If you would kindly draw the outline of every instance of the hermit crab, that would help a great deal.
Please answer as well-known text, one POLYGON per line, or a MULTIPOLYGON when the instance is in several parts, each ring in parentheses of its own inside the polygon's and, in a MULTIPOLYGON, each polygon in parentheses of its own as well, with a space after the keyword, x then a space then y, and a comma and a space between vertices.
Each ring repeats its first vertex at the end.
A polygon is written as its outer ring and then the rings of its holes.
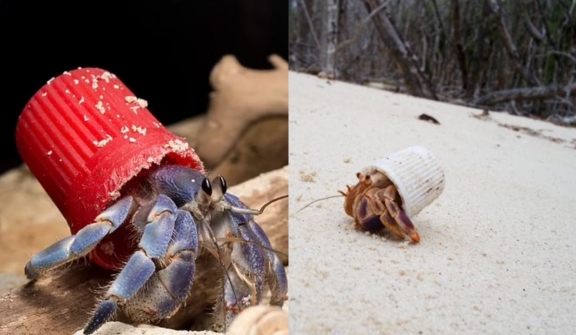
POLYGON ((273 250, 266 234, 253 218, 262 211, 246 207, 235 195, 227 193, 227 182, 221 175, 211 179, 204 174, 202 163, 184 141, 167 131, 149 112, 145 101, 137 98, 113 75, 103 70, 93 68, 73 70, 49 81, 30 101, 21 116, 17 128, 17 145, 24 160, 68 221, 72 234, 33 256, 25 268, 26 276, 33 281, 50 269, 84 257, 104 268, 118 272, 84 330, 84 334, 92 334, 120 310, 135 322, 148 323, 170 318, 185 304, 193 286, 199 255, 209 254, 222 266, 221 276, 212 281, 221 287, 221 295, 216 304, 211 329, 218 331, 226 329, 244 308, 262 303, 264 294, 270 292, 269 305, 282 306, 287 297, 287 278, 283 265, 273 250))
POLYGON ((425 148, 416 146, 408 148, 376 161, 373 165, 368 167, 362 172, 357 173, 358 183, 352 187, 348 186, 346 191, 338 191, 345 196, 344 211, 355 220, 355 228, 370 232, 379 232, 385 229, 401 240, 407 237, 414 243, 420 242, 420 237, 410 218, 416 215, 439 196, 443 191, 445 182, 444 173, 433 154, 425 148))

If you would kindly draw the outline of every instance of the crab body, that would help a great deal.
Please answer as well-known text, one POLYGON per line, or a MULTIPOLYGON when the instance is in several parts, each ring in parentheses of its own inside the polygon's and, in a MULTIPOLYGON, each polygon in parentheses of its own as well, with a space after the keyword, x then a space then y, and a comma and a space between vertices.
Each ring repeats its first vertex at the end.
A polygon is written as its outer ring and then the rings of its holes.
POLYGON ((200 254, 211 253, 222 266, 222 277, 213 281, 223 285, 212 324, 213 330, 220 330, 227 327, 238 313, 245 307, 261 303, 263 294, 267 288, 271 291, 270 305, 282 306, 287 294, 287 279, 283 265, 271 248, 269 240, 264 232, 252 218, 258 212, 247 208, 236 196, 226 193, 226 181, 220 176, 211 181, 201 173, 186 167, 175 165, 168 165, 156 169, 127 184, 121 193, 121 197, 76 234, 63 239, 32 257, 24 269, 28 278, 34 280, 50 269, 85 256, 106 267, 113 268, 107 260, 115 259, 115 264, 123 264, 85 329, 84 334, 91 334, 113 317, 120 308, 133 321, 145 323, 162 320, 174 315, 185 302, 192 288, 196 271, 196 261, 200 254), (114 242, 124 241, 124 246, 107 245, 115 234, 114 242), (127 255, 115 254, 114 249, 128 251, 127 255))
POLYGON ((357 229, 376 233, 385 229, 401 240, 408 236, 415 244, 420 241, 419 235, 401 205, 401 198, 394 184, 387 178, 378 171, 371 175, 366 175, 362 173, 357 173, 358 183, 352 187, 347 186, 347 192, 340 191, 341 194, 345 196, 344 208, 345 212, 355 220, 355 226, 357 229))

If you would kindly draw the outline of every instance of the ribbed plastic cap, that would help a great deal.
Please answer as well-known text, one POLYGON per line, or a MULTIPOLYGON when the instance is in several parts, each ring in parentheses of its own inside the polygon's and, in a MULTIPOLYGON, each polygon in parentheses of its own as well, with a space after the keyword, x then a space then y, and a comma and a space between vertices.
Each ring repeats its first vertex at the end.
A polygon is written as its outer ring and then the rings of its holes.
POLYGON ((137 98, 116 76, 104 70, 95 68, 84 68, 68 72, 50 80, 29 101, 19 119, 16 131, 16 143, 21 156, 66 219, 73 234, 89 223, 113 201, 119 197, 122 186, 143 170, 157 164, 174 164, 183 165, 203 172, 203 164, 184 139, 173 134, 160 124, 149 111, 145 100, 137 98))
POLYGON ((403 208, 409 218, 413 217, 420 213, 424 208, 430 204, 443 192, 445 185, 445 176, 444 171, 435 156, 426 148, 419 146, 413 146, 387 156, 376 160, 372 166, 367 167, 364 171, 367 175, 371 175, 374 171, 378 171, 385 175, 396 187, 401 197, 403 208))

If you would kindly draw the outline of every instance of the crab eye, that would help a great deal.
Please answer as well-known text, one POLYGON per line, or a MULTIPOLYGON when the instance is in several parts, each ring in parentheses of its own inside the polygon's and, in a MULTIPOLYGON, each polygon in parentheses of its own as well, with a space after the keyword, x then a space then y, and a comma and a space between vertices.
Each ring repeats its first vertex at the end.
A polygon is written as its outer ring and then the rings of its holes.
POLYGON ((209 197, 212 193, 212 186, 209 180, 210 179, 205 178, 202 183, 201 186, 202 189, 209 197))
POLYGON ((221 176, 217 177, 219 178, 221 186, 221 190, 223 194, 225 194, 227 190, 227 184, 225 179, 221 176))

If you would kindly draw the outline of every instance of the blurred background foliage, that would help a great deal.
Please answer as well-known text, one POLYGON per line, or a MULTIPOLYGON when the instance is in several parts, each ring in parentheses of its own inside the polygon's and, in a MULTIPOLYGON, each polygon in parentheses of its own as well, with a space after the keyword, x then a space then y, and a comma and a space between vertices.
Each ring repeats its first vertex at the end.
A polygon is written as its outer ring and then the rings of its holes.
POLYGON ((514 114, 540 118, 564 125, 576 125, 575 93, 576 39, 575 0, 361 0, 289 0, 289 41, 290 63, 292 70, 324 75, 331 78, 389 89, 427 98, 497 110, 504 110, 514 114))

